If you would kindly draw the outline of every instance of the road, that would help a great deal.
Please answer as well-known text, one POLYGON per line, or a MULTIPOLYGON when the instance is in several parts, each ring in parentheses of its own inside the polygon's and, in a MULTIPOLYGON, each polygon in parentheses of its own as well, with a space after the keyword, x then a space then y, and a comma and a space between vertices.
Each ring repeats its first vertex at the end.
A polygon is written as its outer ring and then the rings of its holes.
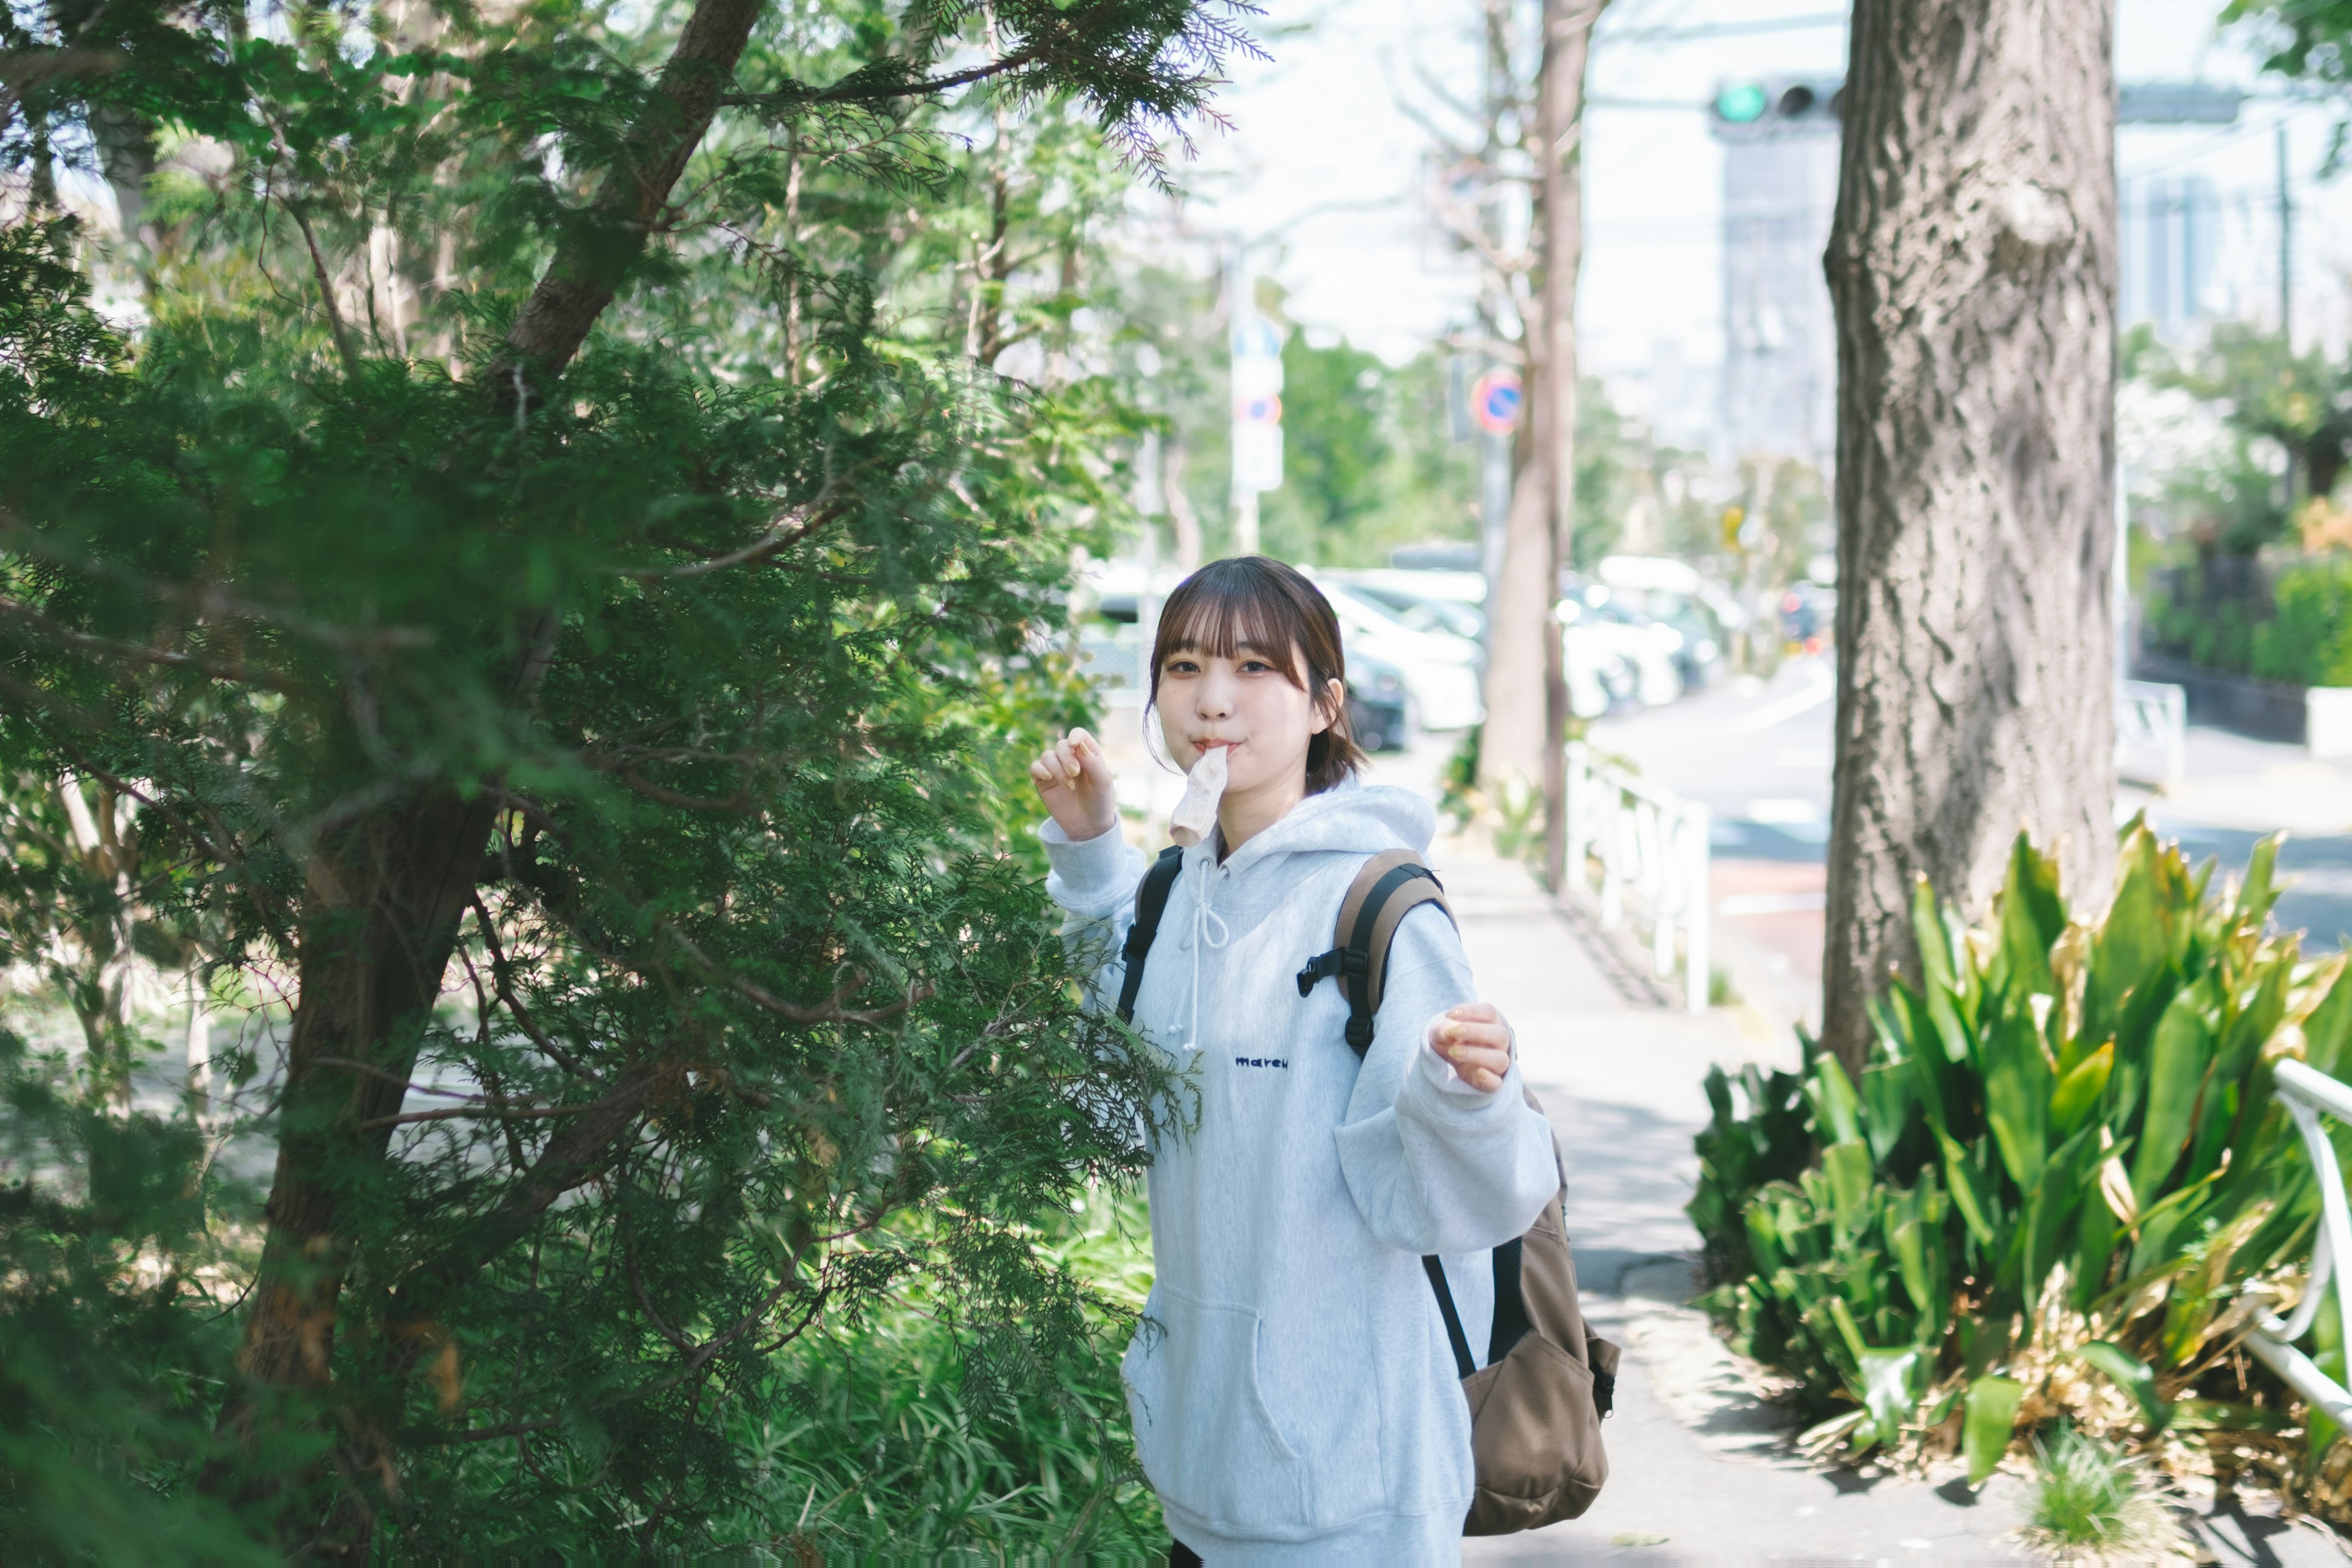
MULTIPOLYGON (((1775 1023, 1817 1023, 1834 714, 1834 674, 1828 656, 1789 659, 1770 679, 1735 677, 1665 707, 1612 715, 1593 724, 1589 738, 1595 749, 1632 762, 1643 775, 1712 810, 1716 927, 1737 989, 1775 1023)), ((2278 929, 2305 931, 2306 952, 2330 952, 2352 939, 2352 765, 2312 759, 2301 749, 2197 725, 2189 731, 2186 777, 2162 794, 2129 784, 2118 791, 2118 820, 2145 810, 2152 826, 2199 858, 2217 857, 2221 877, 2241 873, 2255 843, 2267 832, 2287 831, 2279 863, 2295 879, 2274 911, 2278 929)))

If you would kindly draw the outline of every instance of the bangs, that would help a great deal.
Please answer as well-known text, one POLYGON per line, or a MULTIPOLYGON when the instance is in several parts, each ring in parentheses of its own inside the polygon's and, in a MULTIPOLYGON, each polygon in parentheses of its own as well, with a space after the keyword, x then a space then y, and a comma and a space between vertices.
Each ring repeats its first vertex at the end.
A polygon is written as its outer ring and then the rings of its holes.
POLYGON ((1219 572, 1215 565, 1197 573, 1178 588, 1162 608, 1153 655, 1153 676, 1171 658, 1181 652, 1233 659, 1244 647, 1277 668, 1294 684, 1304 689, 1307 684, 1298 666, 1302 632, 1299 607, 1262 573, 1219 572))
POLYGON ((1206 658, 1236 659, 1244 650, 1280 671, 1297 688, 1306 692, 1326 723, 1307 740, 1305 783, 1308 794, 1319 793, 1353 777, 1367 761, 1349 732, 1349 705, 1333 692, 1345 682, 1345 659, 1340 629, 1331 603, 1315 584, 1294 567, 1260 556, 1224 559, 1195 571, 1175 588, 1162 607, 1151 652, 1147 713, 1157 707, 1162 671, 1171 658, 1182 653, 1206 658))

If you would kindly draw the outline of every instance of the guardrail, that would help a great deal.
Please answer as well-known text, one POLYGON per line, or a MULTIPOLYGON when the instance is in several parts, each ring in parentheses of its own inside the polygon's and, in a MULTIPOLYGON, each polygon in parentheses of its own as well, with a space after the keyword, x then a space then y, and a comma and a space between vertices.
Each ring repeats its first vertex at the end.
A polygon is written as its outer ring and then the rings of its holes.
POLYGON ((2187 697, 2185 689, 2178 685, 2126 679, 2118 681, 2115 707, 2116 771, 2120 776, 2139 782, 2169 787, 2178 785, 2185 776, 2187 697))
POLYGON ((1611 930, 1627 923, 1629 896, 1648 930, 1654 973, 1662 979, 1673 975, 1678 958, 1684 972, 1685 1005, 1695 1013, 1708 1006, 1710 974, 1709 921, 1711 910, 1709 810, 1595 759, 1582 742, 1567 746, 1567 864, 1572 886, 1597 897, 1601 925, 1611 930), (1592 886, 1593 863, 1598 862, 1599 885, 1592 886))
MULTIPOLYGON (((2322 1197, 2323 1215, 2308 1279, 2293 1314, 2284 1321, 2273 1315, 2262 1319, 2242 1342, 2247 1349, 2341 1427, 2352 1428, 2352 1394, 2292 1345, 2311 1327, 2326 1295, 2330 1275, 2352 1263, 2352 1215, 2348 1215, 2344 1181, 2332 1143, 2320 1121, 2321 1111, 2352 1124, 2352 1088, 2290 1058, 2275 1063, 2275 1086, 2306 1145, 2322 1197)), ((2352 1283, 2339 1278, 2336 1294, 2346 1344, 2352 1345, 2352 1283)))

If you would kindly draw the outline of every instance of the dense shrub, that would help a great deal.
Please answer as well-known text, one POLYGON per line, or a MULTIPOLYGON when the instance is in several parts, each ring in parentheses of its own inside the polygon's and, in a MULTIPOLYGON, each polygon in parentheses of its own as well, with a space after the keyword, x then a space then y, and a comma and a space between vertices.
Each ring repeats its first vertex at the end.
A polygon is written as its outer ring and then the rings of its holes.
POLYGON ((2330 556, 2298 561, 2273 574, 2265 596, 2207 598, 2193 567, 2177 574, 2168 591, 2158 591, 2149 607, 2142 634, 2151 647, 2205 668, 2302 686, 2352 686, 2352 557, 2330 556))
POLYGON ((2012 1434, 2064 1415, 2111 1426, 2217 1430, 2289 1457, 2277 1434, 2299 1419, 2284 1388, 2231 1351, 2250 1322, 2293 1291, 2308 1258, 2318 1197, 2297 1138, 2273 1097, 2270 1063, 2285 1054, 2339 1073, 2352 1052, 2352 986, 2336 984, 2344 962, 2303 963, 2295 937, 2267 932, 2276 840, 2263 843, 2235 896, 2210 894, 2210 877, 2137 823, 2124 834, 2116 896, 2105 917, 2088 926, 2069 920, 2052 861, 2021 837, 1990 921, 1972 929, 1922 885, 1915 909, 1923 982, 1895 981, 1873 1007, 1878 1037, 1857 1081, 1827 1055, 1813 1055, 1801 1075, 1748 1073, 1738 1098, 1719 1069, 1709 1077, 1715 1120, 1697 1141, 1703 1172, 1690 1212, 1704 1235, 1713 1289, 1705 1300, 1746 1353, 1794 1379, 1823 1428, 1864 1448, 1968 1445, 1973 1469, 1988 1471, 2012 1434))
POLYGON ((2298 563, 2279 574, 2273 585, 2274 618, 2252 629, 2251 671, 2260 677, 2307 686, 2352 686, 2352 558, 2328 557, 2298 563))

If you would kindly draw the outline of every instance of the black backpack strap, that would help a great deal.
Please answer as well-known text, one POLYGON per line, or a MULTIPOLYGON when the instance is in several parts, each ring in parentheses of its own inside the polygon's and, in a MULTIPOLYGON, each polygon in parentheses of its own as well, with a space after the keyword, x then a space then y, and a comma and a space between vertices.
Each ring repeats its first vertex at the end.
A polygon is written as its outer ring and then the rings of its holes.
POLYGON ((1372 856, 1360 870, 1342 902, 1336 923, 1334 949, 1312 958, 1296 980, 1302 998, 1323 978, 1338 977, 1350 1006, 1345 1038, 1360 1059, 1374 1038, 1375 1019, 1382 996, 1388 953, 1396 928, 1413 907, 1433 901, 1454 919, 1437 877, 1414 851, 1401 849, 1372 856))
POLYGON ((1138 888, 1134 916, 1122 950, 1124 974, 1116 1015, 1122 1023, 1131 1023, 1147 958, 1174 882, 1181 868, 1182 847, 1171 845, 1147 870, 1138 888))
POLYGON ((1422 1260, 1439 1306, 1460 1378, 1467 1380, 1475 1371, 1466 1336, 1439 1258, 1433 1255, 1424 1255, 1422 1260))
POLYGON ((1520 1339, 1532 1329, 1522 1289, 1523 1239, 1517 1237, 1492 1250, 1495 1305, 1487 1359, 1488 1365, 1501 1362, 1520 1339))

